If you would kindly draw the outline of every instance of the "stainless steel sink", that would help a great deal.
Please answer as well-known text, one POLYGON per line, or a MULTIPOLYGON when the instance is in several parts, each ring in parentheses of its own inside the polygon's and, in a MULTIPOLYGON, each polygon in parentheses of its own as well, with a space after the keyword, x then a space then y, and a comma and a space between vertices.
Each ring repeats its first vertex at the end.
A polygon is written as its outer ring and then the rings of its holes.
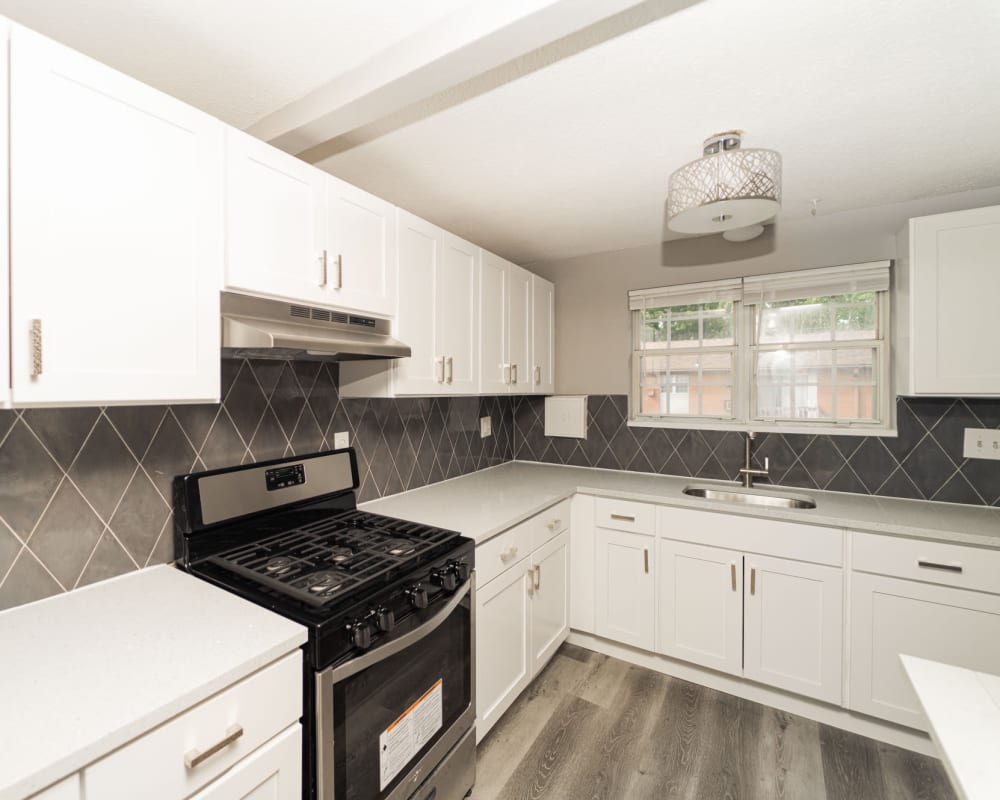
POLYGON ((816 507, 816 503, 807 497, 785 496, 776 494, 738 491, 696 486, 689 486, 682 490, 684 494, 694 497, 737 504, 800 509, 811 509, 816 507))

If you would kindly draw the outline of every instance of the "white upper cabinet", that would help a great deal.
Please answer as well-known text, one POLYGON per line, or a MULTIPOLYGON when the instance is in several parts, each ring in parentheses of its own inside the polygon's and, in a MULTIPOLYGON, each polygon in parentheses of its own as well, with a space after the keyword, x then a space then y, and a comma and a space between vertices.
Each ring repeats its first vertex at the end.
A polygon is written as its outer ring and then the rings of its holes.
POLYGON ((326 176, 304 162, 235 129, 227 130, 226 287, 233 290, 316 303, 329 303, 324 289, 331 279, 329 256, 324 271, 323 252, 326 176))
MULTIPOLYGON (((551 354, 534 339, 534 323, 538 316, 534 308, 537 277, 526 270, 487 251, 481 250, 481 276, 479 308, 480 354, 480 392, 486 394, 514 393, 525 394, 543 391, 540 387, 543 375, 536 368, 535 352, 537 348, 544 354, 550 372, 551 354)), ((550 324, 543 321, 539 330, 544 337, 550 324)), ((546 302, 543 290, 542 303, 546 302)))
POLYGON ((336 178, 328 177, 324 181, 326 185, 326 211, 324 219, 324 238, 326 253, 326 279, 324 287, 329 297, 326 302, 345 308, 359 310, 388 317, 394 316, 396 311, 396 267, 395 206, 336 178))
POLYGON ((478 262, 479 248, 447 232, 443 232, 439 278, 436 288, 437 309, 433 321, 436 326, 436 341, 437 355, 444 360, 445 394, 475 394, 478 390, 478 359, 479 355, 476 319, 476 310, 478 298, 478 262))
POLYGON ((223 125, 205 114, 71 50, 17 26, 12 26, 10 44, 10 222, 11 384, 15 405, 126 404, 219 400, 219 295, 223 264, 223 125))
POLYGON ((911 219, 897 238, 897 258, 895 286, 897 394, 910 395, 1000 395, 1000 350, 995 346, 1000 337, 1000 316, 996 314, 995 301, 1000 295, 1000 205, 911 219))
POLYGON ((554 356, 555 334, 554 299, 554 284, 536 275, 531 275, 532 314, 531 335, 531 391, 535 393, 548 394, 554 393, 554 356))
POLYGON ((395 314, 396 292, 396 256, 395 207, 253 137, 230 128, 227 141, 226 287, 232 290, 335 307, 388 317, 395 314))

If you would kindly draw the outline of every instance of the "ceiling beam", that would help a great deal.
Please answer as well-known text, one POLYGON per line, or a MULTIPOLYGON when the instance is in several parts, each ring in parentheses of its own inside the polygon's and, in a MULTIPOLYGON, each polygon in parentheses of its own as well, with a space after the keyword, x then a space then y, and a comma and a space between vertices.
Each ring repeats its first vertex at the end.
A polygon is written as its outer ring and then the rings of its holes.
MULTIPOLYGON (((319 157, 322 145, 387 118, 406 108, 452 89, 524 56, 614 19, 631 15, 630 28, 693 4, 699 0, 509 0, 494 2, 477 0, 459 11, 395 45, 355 69, 341 75, 298 100, 270 114, 249 127, 247 132, 288 152, 308 158, 314 150, 319 157)), ((608 26, 608 38, 621 32, 622 23, 608 26)), ((590 36, 590 45, 602 39, 590 36)), ((578 48, 568 48, 568 55, 578 48)))

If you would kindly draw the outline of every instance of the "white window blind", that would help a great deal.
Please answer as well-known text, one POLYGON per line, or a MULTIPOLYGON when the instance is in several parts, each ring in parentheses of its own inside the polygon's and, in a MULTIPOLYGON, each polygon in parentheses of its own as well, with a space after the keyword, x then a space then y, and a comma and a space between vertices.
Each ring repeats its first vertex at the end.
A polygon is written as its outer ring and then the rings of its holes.
POLYGON ((711 303, 739 301, 742 293, 742 280, 733 279, 640 290, 629 291, 629 308, 633 311, 654 308, 694 305, 711 303))
POLYGON ((747 277, 742 280, 742 300, 745 305, 759 305, 765 302, 787 301, 817 296, 834 296, 854 293, 888 291, 890 261, 881 261, 860 264, 747 277))

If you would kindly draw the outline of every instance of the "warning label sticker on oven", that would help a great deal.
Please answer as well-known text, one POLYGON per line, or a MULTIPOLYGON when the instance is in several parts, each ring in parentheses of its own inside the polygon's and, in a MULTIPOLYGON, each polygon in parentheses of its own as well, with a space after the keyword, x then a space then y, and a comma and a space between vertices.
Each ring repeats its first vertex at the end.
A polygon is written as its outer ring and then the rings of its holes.
POLYGON ((380 792, 388 785, 443 725, 442 708, 442 680, 439 679, 380 735, 380 792))

